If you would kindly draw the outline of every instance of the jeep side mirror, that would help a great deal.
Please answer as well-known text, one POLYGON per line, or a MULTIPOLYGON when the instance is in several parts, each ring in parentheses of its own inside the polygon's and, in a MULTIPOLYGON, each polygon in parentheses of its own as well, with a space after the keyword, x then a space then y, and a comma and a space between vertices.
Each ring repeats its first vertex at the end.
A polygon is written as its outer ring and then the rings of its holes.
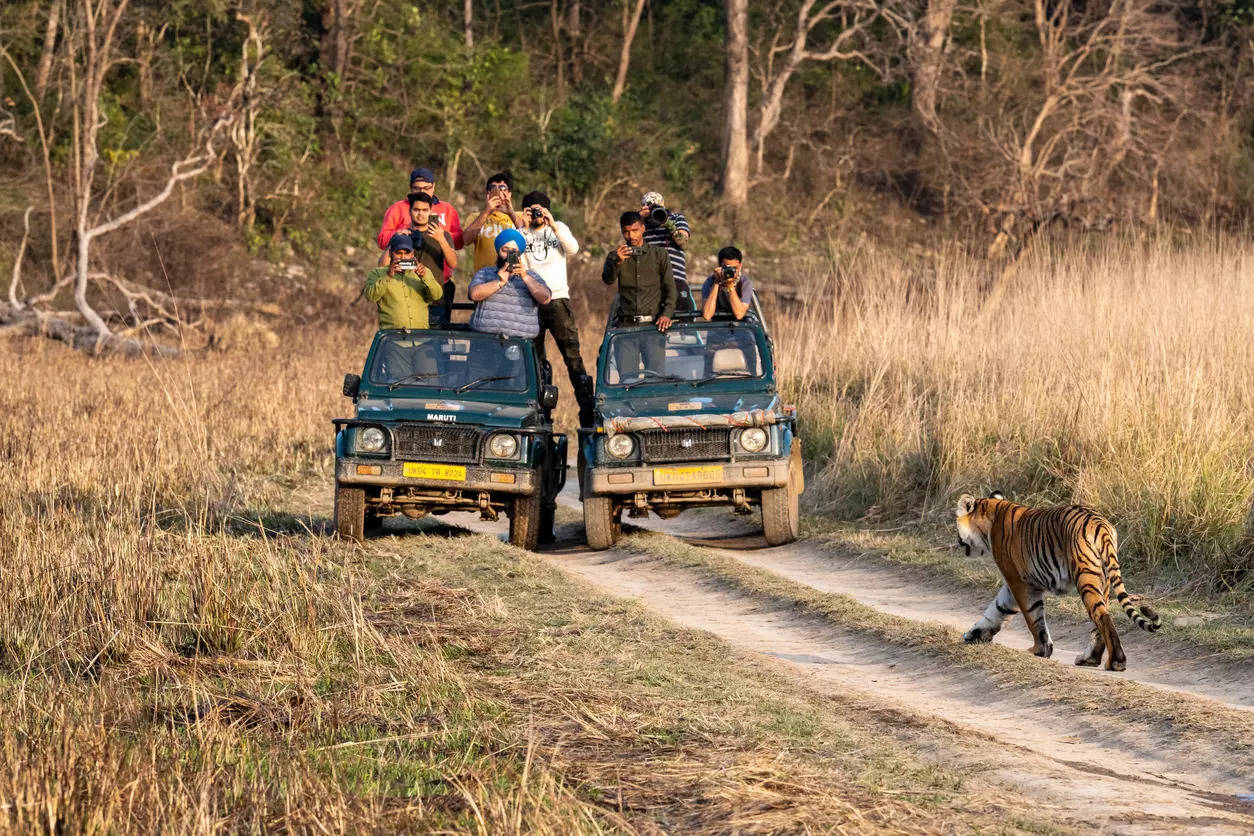
POLYGON ((352 374, 346 374, 344 378, 343 387, 343 394, 356 400, 358 396, 361 380, 360 375, 352 374))
POLYGON ((542 387, 541 394, 540 403, 543 409, 547 411, 553 410, 558 405, 558 389, 555 385, 547 384, 542 387))

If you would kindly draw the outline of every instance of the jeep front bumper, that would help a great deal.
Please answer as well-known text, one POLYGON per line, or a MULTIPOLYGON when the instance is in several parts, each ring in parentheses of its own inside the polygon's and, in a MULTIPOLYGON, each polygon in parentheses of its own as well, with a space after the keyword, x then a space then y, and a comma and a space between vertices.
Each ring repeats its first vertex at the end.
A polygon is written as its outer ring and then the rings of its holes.
POLYGON ((426 491, 447 491, 469 493, 485 492, 530 495, 540 488, 534 469, 471 464, 450 466, 459 469, 464 468, 464 478, 434 478, 405 476, 403 472, 404 462, 374 459, 342 457, 336 460, 336 483, 344 485, 373 486, 405 489, 410 488, 426 491), (359 468, 366 468, 367 472, 359 472, 359 468), (368 472, 376 468, 378 473, 368 472))
POLYGON ((623 494, 676 494, 716 490, 778 488, 788 484, 790 476, 790 463, 788 457, 774 460, 757 460, 737 462, 685 462, 633 467, 614 467, 592 466, 587 469, 585 481, 585 494, 590 495, 623 494))

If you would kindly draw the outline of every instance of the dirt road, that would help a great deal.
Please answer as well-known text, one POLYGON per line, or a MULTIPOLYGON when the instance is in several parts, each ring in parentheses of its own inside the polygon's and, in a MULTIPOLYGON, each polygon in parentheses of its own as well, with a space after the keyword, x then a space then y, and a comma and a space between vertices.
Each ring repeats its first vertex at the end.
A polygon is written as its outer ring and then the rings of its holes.
MULTIPOLYGON (((559 543, 546 554, 553 563, 613 595, 634 598, 677 624, 715 634, 737 649, 768 659, 801 687, 818 692, 859 695, 873 711, 900 712, 904 735, 936 761, 968 765, 972 781, 991 788, 1006 785, 1040 801, 1066 827, 1131 833, 1195 831, 1246 833, 1254 831, 1254 771, 1248 751, 1234 751, 1231 735, 1221 727, 1211 733, 1128 717, 1101 704, 1080 708, 1050 700, 1026 685, 997 681, 985 671, 951 664, 942 656, 849 629, 775 601, 748 594, 652 555, 640 545, 594 553, 584 547, 580 525, 559 526, 559 543)), ((964 593, 934 589, 910 577, 906 569, 802 542, 784 547, 766 548, 751 520, 710 512, 632 522, 742 563, 749 570, 782 576, 811 589, 842 593, 882 612, 965 630, 987 603, 964 593)), ((1142 689, 1147 700, 1166 694, 1242 720, 1254 709, 1254 672, 1247 666, 1225 665, 1168 639, 1124 628, 1130 671, 1120 674, 1071 667, 1088 634, 1084 625, 1054 621, 1055 656, 1035 663, 1062 676, 1083 676, 1101 684, 1121 679, 1142 689)), ((1018 649, 1030 644, 1021 623, 1009 622, 996 641, 1018 649)), ((505 525, 470 522, 464 514, 455 523, 502 535, 505 525)), ((569 488, 561 501, 577 511, 578 496, 569 488)))

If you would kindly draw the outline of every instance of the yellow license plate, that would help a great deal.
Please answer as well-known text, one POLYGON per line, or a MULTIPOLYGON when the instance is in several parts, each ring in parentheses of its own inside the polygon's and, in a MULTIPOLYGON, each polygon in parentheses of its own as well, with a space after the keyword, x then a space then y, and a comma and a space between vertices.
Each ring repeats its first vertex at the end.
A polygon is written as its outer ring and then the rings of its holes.
POLYGON ((410 478, 422 478, 455 481, 466 481, 466 468, 462 466, 427 463, 404 462, 403 467, 403 476, 410 478))
POLYGON ((723 480, 723 467, 720 465, 672 468, 657 468, 653 470, 654 485, 670 485, 694 483, 723 480))

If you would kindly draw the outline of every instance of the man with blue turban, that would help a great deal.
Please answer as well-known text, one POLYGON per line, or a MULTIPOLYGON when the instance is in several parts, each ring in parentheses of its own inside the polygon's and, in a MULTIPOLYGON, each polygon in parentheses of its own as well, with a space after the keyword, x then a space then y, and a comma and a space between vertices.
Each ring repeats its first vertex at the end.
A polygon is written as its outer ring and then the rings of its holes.
POLYGON ((505 229, 496 236, 493 243, 497 254, 496 263, 482 268, 475 272, 469 286, 469 298, 477 304, 469 323, 472 329, 489 333, 523 337, 534 339, 540 332, 538 306, 550 302, 551 296, 550 289, 538 273, 530 269, 526 253, 527 241, 517 229, 505 229))

